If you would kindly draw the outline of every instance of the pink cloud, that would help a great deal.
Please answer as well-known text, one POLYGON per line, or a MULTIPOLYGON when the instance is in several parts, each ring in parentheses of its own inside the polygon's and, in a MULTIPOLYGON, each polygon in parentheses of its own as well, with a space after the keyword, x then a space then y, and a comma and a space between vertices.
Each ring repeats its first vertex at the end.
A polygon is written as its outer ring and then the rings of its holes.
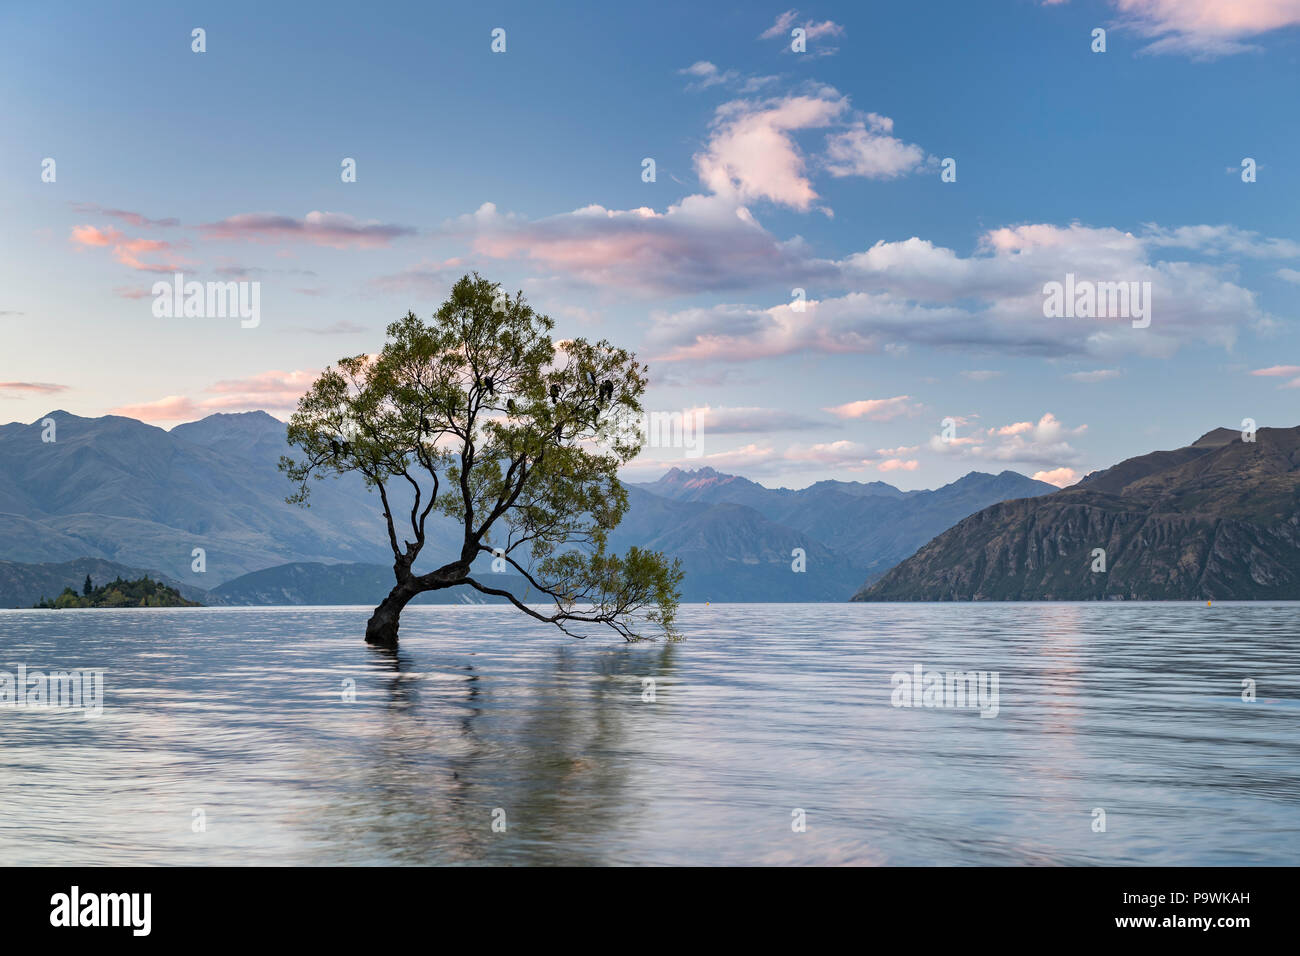
MULTIPOLYGON (((485 203, 475 212, 443 224, 443 235, 469 238, 476 254, 496 259, 524 259, 590 284, 654 295, 709 291, 832 276, 832 267, 809 260, 799 242, 780 242, 764 229, 744 207, 719 197, 692 195, 660 213, 645 207, 629 210, 613 210, 595 205, 531 222, 519 216, 499 212, 493 203, 485 203)), ((378 281, 385 287, 398 288, 405 284, 438 281, 442 270, 425 265, 378 281)))
POLYGON ((1032 431, 1035 425, 1031 422, 1019 422, 1009 425, 1000 427, 996 429, 990 429, 990 433, 1000 436, 1007 436, 1021 434, 1032 431))
POLYGON ((271 370, 243 379, 221 380, 204 390, 212 396, 199 399, 174 394, 151 402, 125 405, 112 409, 111 413, 150 422, 169 421, 191 421, 216 412, 257 410, 292 411, 300 398, 315 380, 319 373, 309 370, 271 370))
POLYGON ((177 249, 185 244, 159 240, 127 237, 119 230, 112 228, 101 229, 91 225, 77 225, 72 228, 70 239, 75 244, 87 247, 111 247, 114 258, 120 263, 134 270, 156 273, 173 272, 192 263, 177 254, 177 249), (164 261, 160 263, 145 262, 139 257, 147 253, 161 253, 164 261))
POLYGON ((71 241, 82 245, 94 247, 105 247, 122 238, 122 233, 118 230, 110 228, 102 230, 92 225, 77 225, 72 228, 71 241))
POLYGON ((12 382, 0 382, 0 393, 9 393, 16 392, 22 394, 44 395, 61 393, 69 390, 69 386, 51 383, 10 381, 12 382))
POLYGON ((908 394, 885 399, 861 400, 823 409, 840 418, 866 418, 871 421, 886 422, 903 415, 913 415, 920 409, 911 403, 908 394))
POLYGON ((1262 369, 1254 370, 1250 374, 1254 376, 1281 377, 1289 377, 1296 376, 1290 381, 1278 387, 1285 388, 1300 388, 1300 366, 1288 365, 1278 365, 1262 369))
POLYGON ((1112 0, 1122 15, 1121 24, 1152 40, 1144 51, 1152 53, 1182 53, 1203 59, 1258 49, 1243 41, 1264 33, 1300 24, 1300 5, 1293 0, 1112 0))
POLYGON ((279 241, 300 241, 333 248, 385 248, 395 239, 416 235, 416 230, 410 227, 374 221, 360 221, 346 214, 312 211, 301 219, 272 213, 245 213, 232 216, 218 222, 201 225, 199 229, 208 239, 231 240, 244 240, 256 242, 279 241))
POLYGON ((867 454, 867 450, 860 444, 844 440, 825 443, 818 443, 807 446, 790 446, 782 456, 787 462, 813 463, 825 466, 843 466, 855 471, 870 466, 874 462, 867 454))
POLYGON ((908 471, 916 471, 920 463, 916 460, 902 460, 894 458, 883 461, 877 466, 879 471, 883 472, 887 472, 899 470, 908 471))
POLYGON ((1060 489, 1077 483, 1079 476, 1075 470, 1067 467, 1059 467, 1054 469, 1039 471, 1031 475, 1033 479, 1046 482, 1055 485, 1060 489))
POLYGON ((709 141, 705 149, 694 157, 697 172, 702 183, 715 194, 743 202, 762 199, 803 211, 819 198, 805 172, 806 160, 790 133, 799 130, 826 127, 838 121, 848 108, 848 99, 827 88, 814 95, 804 95, 759 101, 734 101, 718 107, 709 141))
POLYGON ((297 370, 291 371, 271 370, 248 378, 219 381, 210 386, 206 391, 228 395, 253 395, 274 397, 281 405, 296 404, 297 398, 304 394, 319 375, 318 371, 308 370, 297 370))
POLYGON ((184 396, 174 395, 151 402, 123 405, 110 410, 110 414, 133 418, 145 421, 169 421, 192 420, 202 417, 205 413, 199 404, 184 396))
POLYGON ((168 228, 180 226, 179 220, 175 218, 153 219, 146 217, 139 213, 125 210, 106 208, 94 203, 80 202, 73 202, 72 207, 81 213, 101 215, 110 218, 118 219, 139 228, 168 228))

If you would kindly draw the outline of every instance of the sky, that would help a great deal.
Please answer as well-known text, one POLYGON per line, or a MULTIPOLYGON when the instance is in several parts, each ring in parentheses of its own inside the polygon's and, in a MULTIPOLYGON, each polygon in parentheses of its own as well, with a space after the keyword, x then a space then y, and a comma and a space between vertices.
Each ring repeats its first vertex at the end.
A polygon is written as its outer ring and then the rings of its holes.
POLYGON ((560 4, 149 3, 0 4, 0 421, 36 422, 56 407, 84 416, 124 414, 167 428, 214 413, 262 409, 284 419, 317 374, 340 357, 379 350, 387 324, 410 310, 428 318, 460 275, 476 269, 556 319, 556 337, 605 338, 635 351, 651 370, 645 408, 695 426, 690 447, 647 447, 624 475, 650 481, 674 464, 741 474, 771 486, 799 487, 827 478, 935 488, 971 471, 1015 470, 1063 486, 1126 457, 1187 444, 1214 427, 1300 426, 1300 123, 1300 0, 950 0, 800 5, 750 3, 560 4), (157 317, 153 284, 184 280, 258 282, 261 312, 253 328, 232 317, 157 317), (1046 287, 1066 280, 1133 289, 1131 310, 1048 316, 1046 287))

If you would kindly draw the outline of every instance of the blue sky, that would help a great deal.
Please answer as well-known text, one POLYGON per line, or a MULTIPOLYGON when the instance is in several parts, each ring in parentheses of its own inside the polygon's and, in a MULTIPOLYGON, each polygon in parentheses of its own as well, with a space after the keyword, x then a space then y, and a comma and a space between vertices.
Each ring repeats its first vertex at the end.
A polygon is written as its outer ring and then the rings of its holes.
POLYGON ((1300 86, 1300 0, 1119 0, 952 2, 869 4, 488 5, 458 10, 424 4, 132 4, 126 14, 83 3, 0 10, 0 97, 7 106, 1 155, 0 420, 34 421, 56 406, 82 415, 127 414, 167 427, 214 412, 264 408, 283 418, 317 372, 338 357, 378 349, 386 323, 410 310, 428 316, 460 273, 473 269, 522 291, 568 335, 611 338, 650 362, 650 410, 694 412, 702 430, 699 453, 649 447, 628 477, 654 478, 676 459, 793 487, 829 477, 933 488, 971 470, 1012 469, 1062 483, 1136 453, 1184 444, 1216 425, 1300 425, 1300 180, 1295 102, 1300 86), (154 317, 150 286, 180 271, 189 279, 259 281, 262 321, 154 317), (1135 329, 1127 317, 1044 318, 1042 286, 1069 273, 1094 282, 1151 282, 1151 325, 1135 329), (343 158, 357 160, 357 182, 340 181, 343 158), (206 30, 206 53, 191 51, 193 28, 206 30), (493 28, 506 30, 506 52, 491 52, 493 28), (939 441, 943 418, 956 422, 956 441, 939 441), (1243 158, 1256 160, 1256 182, 1242 182, 1243 158), (1093 29, 1106 30, 1106 52, 1091 51, 1093 29), (55 182, 41 181, 43 159, 56 160, 55 182), (956 160, 956 182, 939 176, 946 158, 956 160), (806 50, 791 50, 794 28, 805 30, 806 50), (655 182, 642 181, 645 157, 655 159, 655 182))

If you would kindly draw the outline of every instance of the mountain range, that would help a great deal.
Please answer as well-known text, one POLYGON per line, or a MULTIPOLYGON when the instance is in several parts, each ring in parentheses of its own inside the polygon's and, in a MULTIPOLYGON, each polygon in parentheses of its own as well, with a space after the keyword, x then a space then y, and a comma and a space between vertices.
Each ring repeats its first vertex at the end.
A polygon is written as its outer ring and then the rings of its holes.
POLYGON ((1300 428, 1261 428, 1247 441, 1239 431, 1221 428, 1209 432, 1187 447, 1135 457, 1088 476, 1074 486, 1043 496, 994 504, 960 521, 855 595, 855 600, 882 601, 1013 600, 1127 600, 1300 599, 1300 428))
MULTIPOLYGON (((218 414, 168 430, 116 415, 87 419, 57 410, 36 423, 0 425, 0 604, 25 607, 67 585, 79 588, 85 576, 153 574, 202 603, 375 603, 386 593, 392 572, 380 502, 355 476, 313 482, 310 509, 284 503, 291 484, 276 466, 287 452, 284 423, 263 412, 218 414), (43 441, 44 419, 53 419, 55 441, 43 441), (195 570, 195 549, 202 549, 202 571, 195 570)), ((684 601, 842 601, 958 520, 995 502, 1054 492, 1055 487, 1009 471, 996 475, 973 473, 933 491, 903 491, 884 482, 823 481, 803 489, 772 488, 706 467, 691 471, 674 468, 657 481, 628 485, 630 511, 611 535, 611 547, 621 551, 633 544, 663 551, 684 563, 684 601), (801 548, 803 573, 793 570, 801 548)), ((459 530, 445 517, 431 516, 426 558, 432 562, 458 548, 459 530)))

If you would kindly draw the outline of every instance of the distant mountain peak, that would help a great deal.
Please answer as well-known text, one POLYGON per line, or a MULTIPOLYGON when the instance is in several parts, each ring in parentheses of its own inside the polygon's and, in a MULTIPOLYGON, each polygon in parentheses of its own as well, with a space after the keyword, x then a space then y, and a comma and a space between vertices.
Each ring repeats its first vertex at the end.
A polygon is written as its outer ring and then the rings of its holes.
POLYGON ((1214 447, 1221 446, 1239 438, 1242 433, 1240 429, 1233 429, 1220 427, 1209 431, 1193 442, 1191 447, 1214 447))
POLYGON ((721 473, 709 466, 703 466, 697 469, 685 469, 674 466, 659 480, 673 479, 678 480, 729 478, 736 476, 721 473))
POLYGON ((170 434, 206 444, 219 440, 237 439, 252 440, 265 437, 276 440, 283 440, 286 424, 264 411, 256 411, 215 413, 193 422, 179 424, 170 429, 170 434))
POLYGON ((199 421, 206 421, 211 419, 224 420, 268 420, 280 424, 284 423, 262 409, 239 412, 220 412, 212 414, 199 421))
POLYGON ((719 472, 708 466, 703 466, 697 469, 685 469, 675 466, 667 472, 654 484, 662 487, 671 485, 683 489, 700 489, 734 482, 752 484, 749 480, 739 476, 719 472))

